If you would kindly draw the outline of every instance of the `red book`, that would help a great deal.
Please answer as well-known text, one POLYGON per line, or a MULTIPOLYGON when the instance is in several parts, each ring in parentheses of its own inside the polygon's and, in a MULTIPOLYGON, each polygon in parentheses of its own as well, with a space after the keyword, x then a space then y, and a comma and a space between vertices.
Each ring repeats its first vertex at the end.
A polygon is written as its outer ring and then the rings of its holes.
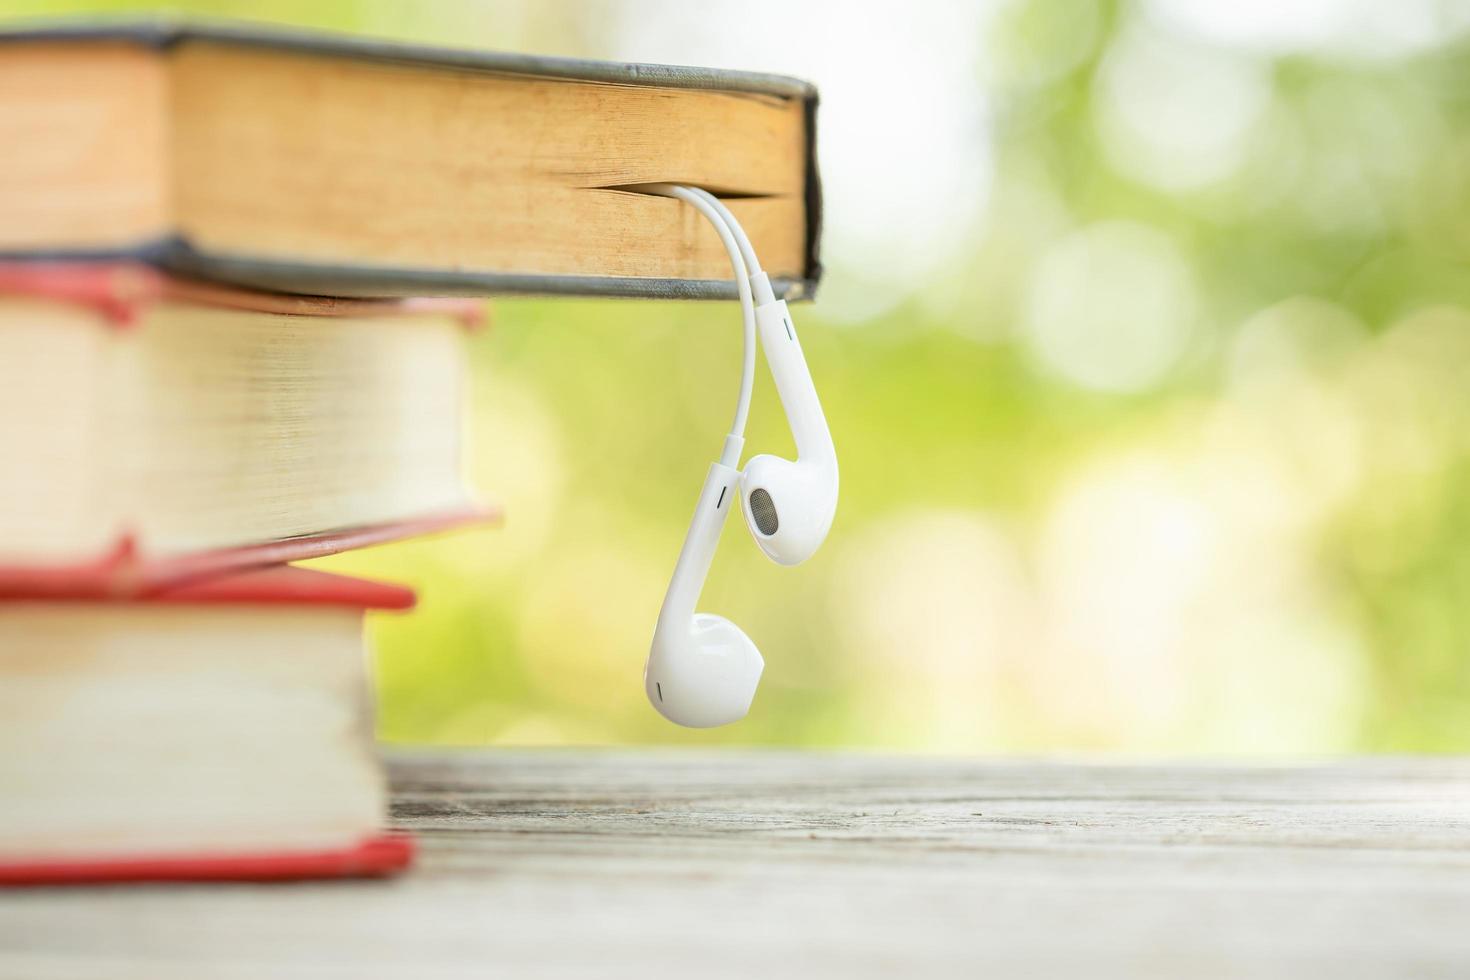
POLYGON ((415 603, 412 591, 284 565, 198 581, 127 600, 75 595, 49 597, 0 592, 0 834, 0 884, 20 885, 163 880, 270 880, 391 874, 407 866, 414 852, 411 837, 386 831, 386 788, 374 746, 362 622, 366 609, 407 610, 415 603))
POLYGON ((201 575, 321 555, 498 516, 469 492, 462 474, 466 327, 478 321, 482 306, 463 300, 348 300, 259 293, 173 278, 139 264, 0 263, 0 589, 44 595, 136 595, 201 575))

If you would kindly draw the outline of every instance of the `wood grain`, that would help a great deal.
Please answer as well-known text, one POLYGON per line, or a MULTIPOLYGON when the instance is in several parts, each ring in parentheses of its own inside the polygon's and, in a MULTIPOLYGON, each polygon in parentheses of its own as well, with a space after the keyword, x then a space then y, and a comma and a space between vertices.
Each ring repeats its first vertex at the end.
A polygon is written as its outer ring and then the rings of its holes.
POLYGON ((771 753, 494 752, 395 756, 396 822, 419 831, 424 850, 418 870, 396 881, 314 885, 48 890, 0 895, 0 976, 770 976, 1464 976, 1470 962, 1470 760, 1370 759, 1311 765, 1112 765, 771 753))

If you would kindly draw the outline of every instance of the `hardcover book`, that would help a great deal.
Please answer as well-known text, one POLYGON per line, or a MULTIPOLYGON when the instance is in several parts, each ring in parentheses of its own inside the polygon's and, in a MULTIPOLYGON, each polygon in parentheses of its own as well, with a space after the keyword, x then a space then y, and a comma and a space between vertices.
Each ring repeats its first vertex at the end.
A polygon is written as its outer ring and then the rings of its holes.
POLYGON ((0 588, 67 595, 136 592, 226 568, 311 557, 490 516, 467 489, 462 472, 466 324, 481 308, 467 301, 354 301, 284 296, 217 287, 165 276, 140 265, 0 264, 0 566, 0 588))
POLYGON ((720 242, 705 221, 675 200, 639 193, 642 183, 676 182, 703 186, 726 199, 757 247, 778 293, 792 299, 810 295, 819 277, 820 191, 815 158, 816 91, 804 82, 776 75, 447 50, 264 28, 131 21, 66 23, 0 33, 0 253, 22 258, 132 257, 177 271, 268 289, 326 295, 482 294, 507 291, 689 297, 735 296, 720 242))
POLYGON ((409 837, 387 833, 385 780, 375 750, 362 623, 364 609, 408 609, 415 599, 409 590, 284 565, 190 584, 131 601, 102 601, 86 596, 37 598, 0 591, 0 857, 0 884, 215 878, 270 879, 390 873, 405 866, 413 854, 409 837))

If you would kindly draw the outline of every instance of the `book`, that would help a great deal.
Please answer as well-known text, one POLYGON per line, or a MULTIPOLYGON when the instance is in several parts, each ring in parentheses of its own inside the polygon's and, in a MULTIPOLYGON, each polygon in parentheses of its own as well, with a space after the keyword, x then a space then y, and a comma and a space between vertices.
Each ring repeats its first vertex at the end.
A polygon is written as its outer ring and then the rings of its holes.
POLYGON ((408 610, 415 600, 408 589, 287 566, 276 566, 188 584, 144 598, 104 601, 84 596, 46 599, 0 592, 0 804, 0 883, 229 878, 267 879, 385 873, 404 867, 412 855, 412 841, 386 832, 386 783, 375 749, 362 620, 365 609, 408 610))
POLYGON ((455 300, 351 301, 262 294, 172 278, 143 265, 0 263, 0 482, 0 587, 61 594, 129 593, 228 568, 315 556, 489 516, 466 487, 462 469, 465 324, 480 314, 478 304, 455 300))
POLYGON ((781 296, 809 297, 819 278, 820 187, 814 151, 817 93, 810 84, 776 75, 447 50, 266 28, 153 21, 80 21, 0 33, 0 252, 15 257, 133 257, 176 271, 268 289, 327 295, 479 295, 507 291, 690 297, 734 297, 725 254, 709 224, 677 201, 636 192, 641 183, 672 182, 700 185, 724 197, 749 233, 781 296))

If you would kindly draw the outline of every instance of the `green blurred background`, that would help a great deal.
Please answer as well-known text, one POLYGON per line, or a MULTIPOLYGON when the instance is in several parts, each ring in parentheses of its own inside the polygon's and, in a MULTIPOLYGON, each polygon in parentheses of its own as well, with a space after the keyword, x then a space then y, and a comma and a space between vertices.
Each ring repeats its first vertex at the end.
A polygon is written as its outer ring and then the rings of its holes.
MULTIPOLYGON (((766 681, 747 721, 712 733, 673 729, 644 704, 639 677, 652 626, 704 469, 717 452, 736 390, 739 320, 731 305, 515 299, 494 302, 492 330, 475 337, 472 466, 477 484, 508 508, 507 525, 330 559, 329 568, 408 581, 423 591, 418 613, 372 623, 380 651, 381 733, 387 740, 471 744, 746 743, 952 751, 1101 750, 1250 753, 1470 750, 1470 3, 1407 0, 904 3, 524 2, 193 3, 171 8, 464 46, 770 70, 811 78, 823 89, 820 144, 828 213, 823 291, 797 315, 842 462, 842 506, 824 551, 795 570, 770 565, 732 521, 701 606, 739 622, 767 655, 766 681)), ((752 451, 792 452, 764 367, 748 439, 752 451)), ((23 17, 137 5, 16 2, 5 9, 23 17)))

